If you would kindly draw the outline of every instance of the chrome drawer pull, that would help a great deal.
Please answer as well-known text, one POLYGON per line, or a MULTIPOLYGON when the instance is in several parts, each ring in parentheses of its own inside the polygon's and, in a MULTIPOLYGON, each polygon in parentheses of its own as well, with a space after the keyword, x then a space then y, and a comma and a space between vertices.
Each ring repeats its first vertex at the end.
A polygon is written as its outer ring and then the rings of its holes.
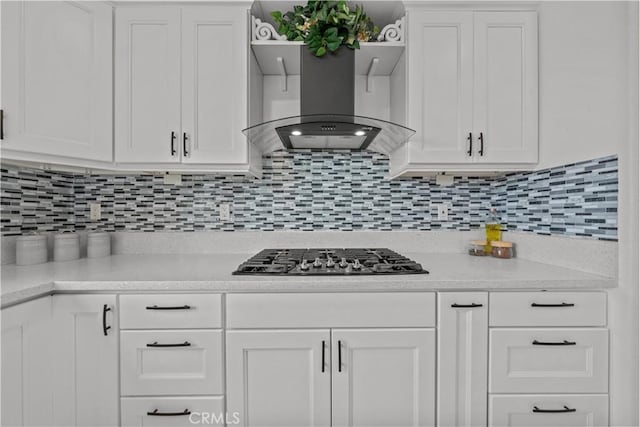
POLYGON ((572 345, 576 345, 576 342, 572 342, 570 341, 564 340, 561 342, 544 342, 536 340, 533 340, 532 345, 556 346, 572 345))
POLYGON ((187 347, 191 346, 191 342, 186 341, 183 343, 162 344, 159 344, 156 340, 156 342, 145 345, 148 347, 158 347, 162 348, 167 347, 187 347))
POLYGON ((563 302, 559 304, 543 304, 535 303, 535 302, 531 304, 531 307, 573 307, 576 305, 572 303, 565 303, 563 302))
POLYGON ((146 309, 149 310, 186 310, 191 309, 191 306, 187 305, 179 306, 160 306, 155 305, 151 306, 147 306, 146 309))
POLYGON ((158 409, 155 409, 155 410, 151 412, 147 412, 147 416, 186 416, 192 414, 190 413, 192 412, 187 409, 186 409, 182 412, 158 412, 158 409))
POLYGON ((541 409, 536 406, 534 406, 532 412, 535 413, 569 413, 576 412, 576 408, 570 408, 566 406, 563 407, 563 409, 541 409))

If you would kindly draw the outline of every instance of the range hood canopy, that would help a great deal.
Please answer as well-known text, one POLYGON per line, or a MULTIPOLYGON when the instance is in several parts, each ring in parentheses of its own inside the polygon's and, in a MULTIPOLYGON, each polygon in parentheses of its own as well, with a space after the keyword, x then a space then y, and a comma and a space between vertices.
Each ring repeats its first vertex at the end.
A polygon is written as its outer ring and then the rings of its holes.
POLYGON ((250 143, 254 144, 264 155, 280 149, 350 150, 354 151, 365 150, 375 151, 388 155, 407 141, 416 132, 404 126, 380 119, 355 115, 354 111, 355 97, 355 51, 342 46, 338 51, 321 58, 314 56, 305 45, 300 45, 300 115, 287 117, 259 124, 243 130, 250 143))
POLYGON ((284 149, 355 150, 359 151, 364 149, 388 155, 397 148, 408 141, 415 131, 401 125, 374 118, 352 115, 326 114, 294 116, 275 120, 260 124, 243 130, 250 143, 254 144, 265 154, 284 149))

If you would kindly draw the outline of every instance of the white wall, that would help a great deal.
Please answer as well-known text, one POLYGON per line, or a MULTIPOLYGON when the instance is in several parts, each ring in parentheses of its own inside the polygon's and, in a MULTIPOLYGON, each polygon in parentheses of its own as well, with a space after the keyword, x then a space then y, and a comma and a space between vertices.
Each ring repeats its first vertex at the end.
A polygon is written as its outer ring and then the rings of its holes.
POLYGON ((617 153, 621 144, 627 145, 627 81, 626 77, 627 39, 627 2, 550 2, 541 2, 539 12, 539 113, 540 169, 617 153))
POLYGON ((539 113, 540 169, 613 154, 619 155, 619 211, 618 215, 619 237, 619 287, 609 292, 610 360, 610 426, 639 426, 638 361, 638 164, 638 46, 637 41, 638 3, 621 1, 575 2, 550 2, 541 2, 539 9, 539 113))

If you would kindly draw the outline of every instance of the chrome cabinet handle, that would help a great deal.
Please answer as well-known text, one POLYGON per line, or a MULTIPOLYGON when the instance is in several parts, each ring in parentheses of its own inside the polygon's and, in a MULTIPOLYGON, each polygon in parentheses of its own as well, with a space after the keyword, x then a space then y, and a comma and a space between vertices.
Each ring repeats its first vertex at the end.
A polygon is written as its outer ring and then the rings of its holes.
POLYGON ((326 365, 325 356, 325 340, 322 340, 322 346, 321 367, 321 372, 325 373, 325 363, 326 365))
POLYGON ((480 132, 479 138, 480 144, 480 146, 479 155, 482 156, 484 155, 484 143, 483 132, 480 132))
POLYGON ((338 372, 342 372, 342 345, 341 340, 338 340, 338 372))
POLYGON ((469 147, 467 151, 468 156, 472 156, 472 150, 473 146, 472 133, 470 132, 467 139, 469 142, 469 147))

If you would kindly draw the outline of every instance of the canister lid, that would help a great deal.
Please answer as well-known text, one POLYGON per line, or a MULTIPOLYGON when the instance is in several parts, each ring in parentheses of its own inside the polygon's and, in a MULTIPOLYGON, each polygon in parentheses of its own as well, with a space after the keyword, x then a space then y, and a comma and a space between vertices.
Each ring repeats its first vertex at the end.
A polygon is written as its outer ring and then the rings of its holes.
POLYGON ((492 241, 491 244, 492 247, 510 248, 514 245, 513 244, 512 242, 500 241, 492 241))
POLYGON ((74 240, 79 238, 79 235, 75 233, 71 232, 68 232, 64 233, 60 233, 55 235, 54 238, 56 240, 74 240))
POLYGON ((93 232, 88 234, 87 233, 87 238, 90 239, 106 239, 110 236, 108 232, 93 232))
POLYGON ((25 235, 17 237, 16 241, 19 242, 39 241, 46 240, 46 236, 44 235, 25 235))

